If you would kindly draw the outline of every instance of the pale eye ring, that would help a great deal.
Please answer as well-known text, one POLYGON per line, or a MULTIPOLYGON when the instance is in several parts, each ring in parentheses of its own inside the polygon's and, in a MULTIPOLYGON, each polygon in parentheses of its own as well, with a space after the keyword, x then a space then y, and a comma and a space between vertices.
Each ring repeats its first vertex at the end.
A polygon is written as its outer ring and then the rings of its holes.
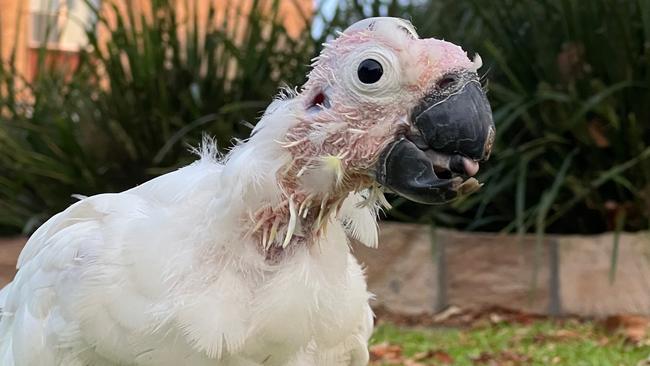
POLYGON ((360 81, 365 84, 371 84, 375 83, 380 80, 383 74, 383 70, 382 66, 378 61, 371 58, 369 58, 362 61, 359 65, 357 71, 357 75, 360 81))

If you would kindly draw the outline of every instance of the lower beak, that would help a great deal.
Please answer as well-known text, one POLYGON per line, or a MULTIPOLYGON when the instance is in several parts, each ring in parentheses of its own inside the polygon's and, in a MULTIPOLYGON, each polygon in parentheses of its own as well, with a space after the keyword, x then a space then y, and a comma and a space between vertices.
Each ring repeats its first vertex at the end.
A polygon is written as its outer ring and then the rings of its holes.
POLYGON ((413 136, 405 136, 390 144, 381 154, 376 171, 376 179, 383 186, 412 201, 429 204, 442 203, 449 201, 461 195, 478 189, 480 185, 473 177, 464 181, 461 176, 472 176, 478 171, 478 162, 488 160, 496 133, 488 100, 478 81, 470 81, 445 98, 425 98, 426 102, 415 108, 412 121, 419 133, 413 136), (449 177, 452 172, 460 175, 453 178, 449 177))

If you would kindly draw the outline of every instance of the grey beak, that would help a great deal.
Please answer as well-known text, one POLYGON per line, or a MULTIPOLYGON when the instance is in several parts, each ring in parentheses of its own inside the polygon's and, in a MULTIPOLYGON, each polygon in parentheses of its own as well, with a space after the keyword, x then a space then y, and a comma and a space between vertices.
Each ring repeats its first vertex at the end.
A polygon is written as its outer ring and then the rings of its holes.
POLYGON ((428 105, 426 104, 417 107, 423 111, 413 115, 412 122, 420 132, 426 143, 433 150, 453 155, 462 155, 477 161, 486 160, 490 155, 495 133, 495 127, 493 122, 491 109, 487 98, 478 81, 470 81, 458 91, 443 99, 428 105))
POLYGON ((454 188, 461 182, 451 179, 441 179, 436 176, 431 163, 425 153, 412 142, 404 138, 390 145, 382 154, 376 175, 377 181, 384 186, 389 188, 394 192, 412 201, 427 204, 443 203, 454 199, 457 194, 454 188))
POLYGON ((429 98, 415 109, 412 115, 412 122, 419 132, 419 135, 402 137, 387 147, 382 153, 377 165, 376 178, 379 183, 400 195, 412 201, 429 204, 448 202, 457 196, 462 182, 462 178, 442 179, 434 170, 433 162, 425 151, 430 150, 450 156, 451 163, 449 169, 463 174, 462 159, 470 159, 476 161, 487 160, 491 152, 495 131, 490 105, 485 94, 477 80, 472 80, 445 97, 429 98))

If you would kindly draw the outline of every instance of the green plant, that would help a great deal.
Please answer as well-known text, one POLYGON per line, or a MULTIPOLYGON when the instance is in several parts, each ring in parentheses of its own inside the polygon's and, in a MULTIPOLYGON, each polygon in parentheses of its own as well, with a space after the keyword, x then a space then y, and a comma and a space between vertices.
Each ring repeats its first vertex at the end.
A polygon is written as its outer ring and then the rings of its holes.
POLYGON ((481 192, 449 206, 427 208, 396 200, 392 216, 401 220, 430 222, 472 230, 578 232, 589 233, 618 229, 634 230, 647 229, 650 219, 650 115, 650 20, 650 5, 647 1, 597 0, 587 2, 575 0, 497 0, 417 1, 406 5, 399 1, 376 1, 348 1, 343 9, 336 14, 334 21, 341 25, 352 19, 368 16, 389 15, 411 18, 421 36, 444 38, 482 55, 497 131, 496 147, 492 159, 481 167, 480 180, 486 182, 481 192))
MULTIPOLYGON (((391 217, 471 230, 526 232, 592 232, 648 229, 650 218, 650 109, 650 6, 645 0, 595 0, 587 3, 576 0, 446 0, 442 1, 342 0, 333 15, 317 13, 325 22, 315 41, 305 32, 297 38, 289 37, 275 11, 262 11, 259 0, 245 17, 218 18, 214 11, 204 15, 211 26, 201 34, 198 18, 178 19, 171 0, 150 1, 150 19, 132 11, 118 13, 117 22, 109 27, 110 41, 104 46, 93 29, 89 31, 91 48, 72 77, 44 71, 33 82, 17 81, 23 90, 15 90, 16 78, 11 63, 0 66, 0 224, 6 230, 29 229, 73 201, 70 195, 122 190, 190 160, 185 144, 195 144, 203 130, 216 136, 223 149, 233 137, 245 137, 248 132, 240 120, 253 122, 282 81, 299 86, 305 74, 307 61, 317 52, 319 44, 360 17, 382 15, 410 17, 422 36, 444 38, 482 56, 497 128, 497 142, 492 159, 482 166, 479 179, 486 183, 481 192, 451 205, 430 208, 395 199, 391 217), (25 105, 18 96, 27 93, 34 98, 25 105), (233 23, 246 24, 239 36, 233 23)), ((98 27, 107 29, 108 21, 97 13, 98 27)), ((272 2, 277 11, 279 0, 272 2)))
MULTIPOLYGON (((314 43, 307 33, 291 38, 280 16, 280 0, 253 1, 248 12, 237 8, 211 8, 205 13, 196 12, 196 2, 188 0, 184 4, 184 18, 179 17, 178 2, 173 0, 149 1, 143 11, 118 6, 119 2, 103 2, 102 9, 94 8, 96 21, 88 30, 89 47, 81 56, 79 66, 71 75, 48 65, 45 49, 41 50, 39 72, 33 81, 17 80, 14 59, 0 67, 0 227, 9 232, 18 229, 29 232, 44 220, 74 202, 72 195, 120 191, 184 164, 192 158, 186 146, 196 145, 203 132, 215 136, 221 147, 228 147, 232 138, 247 137, 250 128, 241 121, 254 122, 282 83, 297 85, 303 82, 307 61, 313 56, 314 43), (108 32, 108 41, 97 35, 108 32), (20 84, 25 90, 16 91, 20 84)), ((310 26, 305 16, 305 28, 310 26)))
POLYGON ((539 320, 519 323, 501 322, 492 325, 487 321, 479 322, 474 326, 456 328, 436 327, 429 329, 422 327, 411 329, 386 323, 380 324, 376 329, 370 341, 373 353, 378 359, 370 363, 371 366, 396 364, 392 362, 383 362, 395 357, 395 353, 380 352, 388 348, 387 344, 400 350, 403 359, 414 364, 446 364, 460 366, 489 365, 524 365, 537 366, 556 365, 560 366, 627 365, 642 365, 650 350, 646 342, 641 342, 637 345, 624 337, 624 332, 612 334, 604 330, 601 324, 573 319, 556 321, 548 320, 539 320))

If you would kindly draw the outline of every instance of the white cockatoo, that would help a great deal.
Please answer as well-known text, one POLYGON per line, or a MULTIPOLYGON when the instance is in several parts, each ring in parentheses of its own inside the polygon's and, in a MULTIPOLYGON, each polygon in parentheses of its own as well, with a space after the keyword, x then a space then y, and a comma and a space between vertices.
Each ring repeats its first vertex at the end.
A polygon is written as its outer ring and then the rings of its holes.
POLYGON ((247 141, 240 142, 222 157, 208 140, 199 151, 201 160, 124 192, 86 197, 50 219, 33 234, 19 257, 17 276, 0 294, 0 366, 98 365, 355 366, 368 363, 367 341, 374 325, 363 270, 350 252, 349 236, 373 248, 377 245, 376 214, 385 189, 422 203, 444 202, 479 186, 473 176, 491 149, 494 131, 490 108, 476 73, 481 59, 470 60, 460 47, 437 39, 420 39, 409 21, 392 18, 369 18, 354 24, 329 43, 315 61, 306 83, 299 92, 284 91, 268 108, 247 141))

